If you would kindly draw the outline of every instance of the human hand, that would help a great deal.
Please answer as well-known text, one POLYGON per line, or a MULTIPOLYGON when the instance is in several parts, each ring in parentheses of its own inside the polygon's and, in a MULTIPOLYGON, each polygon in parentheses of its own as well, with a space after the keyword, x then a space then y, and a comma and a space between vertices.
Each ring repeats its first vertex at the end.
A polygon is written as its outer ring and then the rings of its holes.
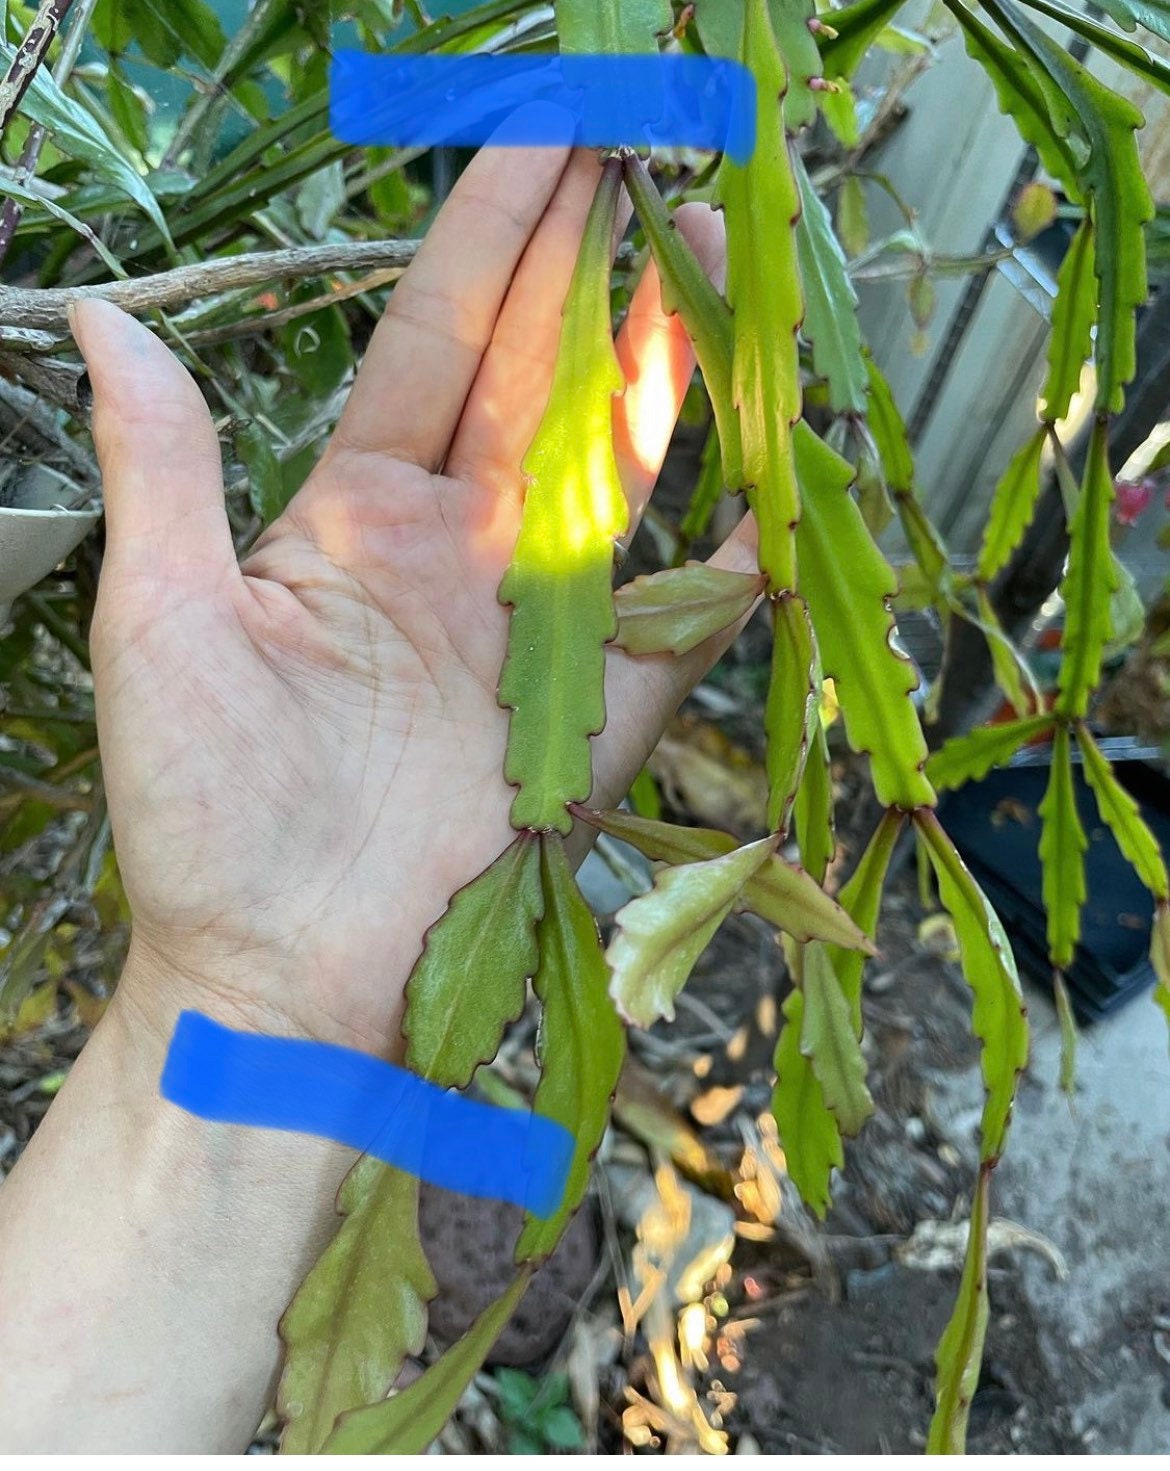
MULTIPOLYGON (((524 487, 520 467, 547 400, 565 296, 600 169, 595 156, 554 149, 483 150, 466 170, 379 324, 331 444, 299 495, 238 566, 224 507, 219 448, 210 415, 192 379, 151 332, 100 300, 78 304, 73 321, 95 394, 94 429, 105 482, 108 538, 92 641, 99 733, 117 852, 134 919, 130 959, 118 997, 167 1035, 180 1008, 192 1005, 232 1023, 384 1052, 395 1050, 404 988, 428 925, 509 844, 512 791, 501 777, 509 719, 495 699, 509 616, 495 596, 517 534, 524 487)), ((663 314, 657 275, 650 266, 617 342, 629 387, 614 406, 617 453, 636 525, 659 472, 694 364, 680 320, 663 314)), ((595 746, 595 802, 622 798, 673 711, 720 650, 711 645, 685 658, 631 659, 611 649, 607 667, 608 726, 595 746)), ((679 223, 712 274, 722 268, 722 221, 704 206, 686 206, 679 223)), ((750 533, 722 548, 719 564, 754 571, 750 533)))

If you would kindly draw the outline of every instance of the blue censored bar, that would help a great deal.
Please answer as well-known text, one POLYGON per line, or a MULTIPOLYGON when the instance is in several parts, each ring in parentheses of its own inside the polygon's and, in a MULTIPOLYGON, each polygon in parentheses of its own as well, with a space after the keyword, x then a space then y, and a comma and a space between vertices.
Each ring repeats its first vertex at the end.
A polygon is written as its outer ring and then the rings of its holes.
POLYGON ((563 1198, 574 1140, 564 1127, 530 1112, 495 1107, 451 1093, 389 1063, 340 1046, 233 1031, 194 1011, 183 1011, 179 1017, 159 1085, 163 1098, 206 1120, 310 1134, 350 1146, 431 1183, 470 1196, 510 1202, 544 1218, 554 1214, 563 1198))
POLYGON ((738 62, 697 56, 653 55, 396 56, 339 50, 333 58, 331 76, 331 130, 341 141, 354 145, 417 148, 454 145, 577 145, 593 147, 648 146, 686 147, 726 152, 739 164, 750 160, 756 140, 756 88, 752 73, 738 62))

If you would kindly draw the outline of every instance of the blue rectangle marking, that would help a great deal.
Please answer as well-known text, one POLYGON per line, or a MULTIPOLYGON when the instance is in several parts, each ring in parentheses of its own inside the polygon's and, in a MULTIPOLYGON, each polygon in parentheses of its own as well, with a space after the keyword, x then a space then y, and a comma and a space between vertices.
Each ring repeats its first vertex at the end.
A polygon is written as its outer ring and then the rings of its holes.
POLYGON ((758 97, 752 72, 738 62, 717 58, 677 55, 398 56, 339 49, 331 63, 331 130, 342 141, 353 145, 422 148, 442 146, 493 146, 684 147, 728 153, 738 164, 748 162, 755 147, 758 97))
POLYGON ((530 1112, 497 1107, 447 1091, 383 1060, 336 1045, 234 1031, 193 1010, 179 1016, 159 1083, 163 1098, 205 1120, 308 1134, 349 1146, 428 1182, 465 1195, 514 1203, 545 1219, 555 1213, 563 1198, 575 1141, 563 1126, 530 1112))

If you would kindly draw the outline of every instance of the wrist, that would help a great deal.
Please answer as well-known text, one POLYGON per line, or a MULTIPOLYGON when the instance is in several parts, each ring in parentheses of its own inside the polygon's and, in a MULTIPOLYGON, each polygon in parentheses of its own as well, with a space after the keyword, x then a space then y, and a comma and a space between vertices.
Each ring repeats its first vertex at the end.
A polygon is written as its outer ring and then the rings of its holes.
POLYGON ((342 977, 331 977, 326 966, 303 957, 274 958, 251 950, 229 957, 216 954, 189 955, 189 948, 156 939, 136 926, 111 1010, 118 1010, 123 1028, 160 1048, 160 1068, 181 1012, 192 1009, 232 1029, 272 1036, 327 1042, 399 1061, 402 1054, 398 1014, 384 1032, 346 1017, 330 1000, 342 990, 342 977))

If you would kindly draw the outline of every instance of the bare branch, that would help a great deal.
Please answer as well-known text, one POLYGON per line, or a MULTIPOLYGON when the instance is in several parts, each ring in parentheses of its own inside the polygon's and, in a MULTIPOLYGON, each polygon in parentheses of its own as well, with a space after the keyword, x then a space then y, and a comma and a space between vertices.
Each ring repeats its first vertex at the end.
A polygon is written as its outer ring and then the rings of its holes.
POLYGON ((4 77, 0 82, 0 134, 5 129, 15 113, 56 35, 59 26, 70 6, 72 0, 41 0, 41 4, 4 77))
MULTIPOLYGON (((80 0, 67 36, 63 42, 58 61, 53 73, 54 79, 60 87, 67 81, 75 63, 97 0, 80 0)), ((27 186, 34 175, 48 131, 39 124, 32 124, 14 174, 15 182, 27 186)), ((0 262, 2 262, 10 246, 23 212, 23 204, 13 196, 6 200, 0 213, 0 262)), ((62 17, 72 0, 65 0, 61 11, 62 17)))
MULTIPOLYGON (((251 253, 184 266, 150 276, 72 288, 32 289, 0 286, 0 327, 62 329, 67 326, 66 309, 71 302, 98 296, 136 314, 156 308, 169 309, 198 298, 267 284, 275 280, 354 270, 405 269, 415 257, 422 241, 407 239, 309 246, 251 253)), ((628 243, 618 251, 618 265, 630 266, 636 254, 628 243)))

